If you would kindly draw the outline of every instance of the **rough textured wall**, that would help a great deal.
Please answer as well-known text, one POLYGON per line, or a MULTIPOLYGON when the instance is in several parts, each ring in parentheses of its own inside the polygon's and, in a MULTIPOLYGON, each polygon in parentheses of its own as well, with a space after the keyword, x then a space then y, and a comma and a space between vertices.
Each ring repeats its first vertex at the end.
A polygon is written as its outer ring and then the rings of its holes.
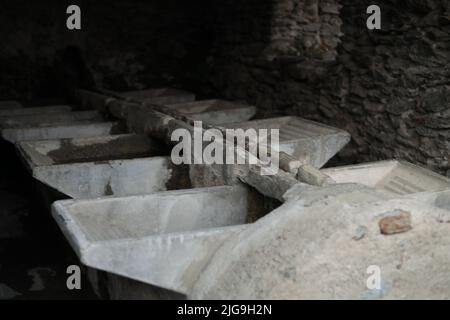
POLYGON ((115 89, 138 88, 169 85, 174 86, 200 86, 206 77, 198 76, 206 71, 205 57, 209 46, 210 27, 203 22, 203 17, 207 17, 206 0, 190 2, 177 0, 135 0, 131 1, 113 0, 43 0, 39 1, 19 0, 2 0, 2 6, 6 10, 0 10, 0 38, 2 42, 0 49, 0 99, 35 100, 64 94, 59 86, 63 75, 67 75, 67 71, 62 70, 70 64, 76 70, 79 64, 74 50, 66 52, 67 47, 72 46, 80 50, 98 85, 115 89), (66 27, 66 7, 71 4, 78 4, 81 8, 82 31, 69 31, 66 27))
POLYGON ((333 0, 307 0, 303 1, 291 0, 248 0, 244 2, 235 0, 217 2, 214 12, 215 30, 213 47, 208 60, 215 92, 220 92, 228 97, 245 99, 269 111, 281 110, 285 112, 290 109, 298 107, 299 100, 297 96, 303 96, 303 101, 316 98, 310 97, 313 90, 310 84, 322 77, 324 72, 337 56, 336 48, 339 42, 341 21, 339 17, 339 4, 333 0), (291 90, 296 91, 293 97, 291 90))
POLYGON ((338 76, 340 87, 345 93, 341 98, 326 101, 334 105, 341 105, 352 119, 350 128, 354 139, 355 151, 363 155, 365 159, 399 158, 426 165, 439 172, 450 174, 450 84, 450 4, 447 0, 410 1, 378 1, 382 11, 382 31, 371 32, 355 26, 364 23, 361 13, 361 5, 351 6, 355 1, 345 0, 342 15, 344 19, 344 38, 340 58, 344 73, 338 76))
POLYGON ((376 1, 358 0, 340 0, 341 10, 337 5, 338 1, 310 0, 269 1, 265 6, 272 7, 272 17, 266 14, 256 14, 250 6, 256 7, 255 1, 247 1, 240 6, 233 1, 224 1, 217 9, 220 17, 212 55, 209 59, 215 90, 230 98, 245 99, 263 108, 259 114, 292 114, 329 123, 347 130, 354 136, 351 145, 340 154, 345 161, 357 162, 393 158, 403 159, 426 165, 435 170, 450 175, 450 24, 450 3, 446 0, 380 0, 376 1), (370 31, 366 28, 366 6, 377 3, 382 9, 382 30, 370 31), (338 54, 335 47, 339 41, 338 54), (230 24, 236 28, 227 28, 230 24))

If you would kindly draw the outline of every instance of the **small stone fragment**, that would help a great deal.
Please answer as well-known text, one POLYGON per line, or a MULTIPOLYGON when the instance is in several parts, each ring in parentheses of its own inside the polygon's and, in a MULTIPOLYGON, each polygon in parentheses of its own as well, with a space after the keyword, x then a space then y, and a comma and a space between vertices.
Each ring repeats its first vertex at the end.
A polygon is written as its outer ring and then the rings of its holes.
POLYGON ((380 232, 383 234, 388 235, 406 232, 412 229, 411 222, 411 213, 401 210, 395 210, 384 215, 386 216, 379 221, 380 232))
POLYGON ((355 234, 352 239, 356 241, 361 240, 365 236, 367 232, 367 228, 364 226, 359 226, 356 230, 355 234))

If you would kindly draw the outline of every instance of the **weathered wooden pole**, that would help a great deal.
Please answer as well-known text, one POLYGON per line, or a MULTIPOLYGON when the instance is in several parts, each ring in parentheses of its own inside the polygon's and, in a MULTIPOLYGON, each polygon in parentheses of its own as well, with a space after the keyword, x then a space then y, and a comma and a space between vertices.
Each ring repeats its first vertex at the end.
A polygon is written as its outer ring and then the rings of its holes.
MULTIPOLYGON (((76 95, 83 105, 93 107, 101 111, 106 112, 124 121, 131 132, 146 134, 169 143, 173 143, 170 139, 172 132, 177 129, 184 128, 193 134, 194 128, 192 119, 164 106, 146 103, 120 96, 113 92, 105 91, 91 91, 80 89, 76 91, 76 95)), ((257 164, 211 165, 202 168, 215 176, 217 180, 227 183, 233 183, 237 179, 253 187, 263 195, 283 201, 283 194, 294 185, 301 183, 297 177, 310 184, 321 185, 331 181, 318 170, 308 165, 303 164, 296 159, 285 153, 280 153, 279 160, 280 169, 270 175, 262 175, 262 169, 268 169, 268 165, 258 160, 257 164)), ((235 153, 237 157, 249 158, 249 151, 235 144, 231 145, 224 140, 215 142, 222 143, 224 150, 235 153)), ((206 130, 213 128, 222 132, 226 131, 223 127, 205 125, 206 130)))

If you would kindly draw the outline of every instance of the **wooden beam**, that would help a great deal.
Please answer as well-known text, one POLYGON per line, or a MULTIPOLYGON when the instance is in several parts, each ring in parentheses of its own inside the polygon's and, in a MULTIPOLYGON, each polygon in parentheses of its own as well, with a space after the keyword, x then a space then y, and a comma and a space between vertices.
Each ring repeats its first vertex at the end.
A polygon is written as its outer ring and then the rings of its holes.
MULTIPOLYGON (((189 130, 192 134, 194 130, 192 119, 164 106, 145 103, 131 99, 126 98, 111 92, 101 91, 96 92, 80 89, 75 94, 84 106, 91 106, 101 111, 106 112, 120 119, 124 120, 130 131, 146 134, 164 141, 169 144, 173 143, 170 139, 172 132, 180 127, 189 130)), ((283 201, 283 194, 291 187, 296 184, 300 183, 296 178, 296 171, 299 167, 297 160, 282 152, 280 156, 280 169, 272 175, 263 175, 261 171, 269 166, 259 161, 255 164, 237 165, 219 165, 209 166, 209 168, 216 176, 225 175, 219 178, 221 178, 228 182, 238 179, 243 182, 253 187, 263 195, 283 201), (285 169, 290 172, 282 170, 285 169)), ((235 152, 236 156, 248 158, 249 154, 247 149, 234 145, 231 152, 235 152)), ((217 126, 213 126, 205 125, 205 129, 217 129, 222 132, 226 132, 224 128, 217 126)), ((231 148, 224 139, 222 142, 224 148, 231 148)))

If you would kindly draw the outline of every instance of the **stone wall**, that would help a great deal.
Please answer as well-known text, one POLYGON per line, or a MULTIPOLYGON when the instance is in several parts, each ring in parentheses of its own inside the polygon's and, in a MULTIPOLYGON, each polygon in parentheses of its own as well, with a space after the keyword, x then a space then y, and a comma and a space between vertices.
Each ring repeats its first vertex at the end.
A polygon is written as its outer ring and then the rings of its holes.
POLYGON ((347 130, 352 134, 352 142, 340 155, 344 163, 394 158, 409 160, 450 176, 450 2, 443 0, 406 0, 402 1, 386 0, 371 1, 363 0, 346 0, 336 1, 326 0, 283 0, 257 5, 260 1, 224 1, 217 7, 217 25, 214 46, 209 59, 214 90, 231 99, 243 99, 260 107, 260 115, 292 114, 325 122, 347 130), (382 9, 382 30, 370 31, 366 28, 366 8, 376 2, 382 9), (265 7, 273 9, 269 15, 265 7))

